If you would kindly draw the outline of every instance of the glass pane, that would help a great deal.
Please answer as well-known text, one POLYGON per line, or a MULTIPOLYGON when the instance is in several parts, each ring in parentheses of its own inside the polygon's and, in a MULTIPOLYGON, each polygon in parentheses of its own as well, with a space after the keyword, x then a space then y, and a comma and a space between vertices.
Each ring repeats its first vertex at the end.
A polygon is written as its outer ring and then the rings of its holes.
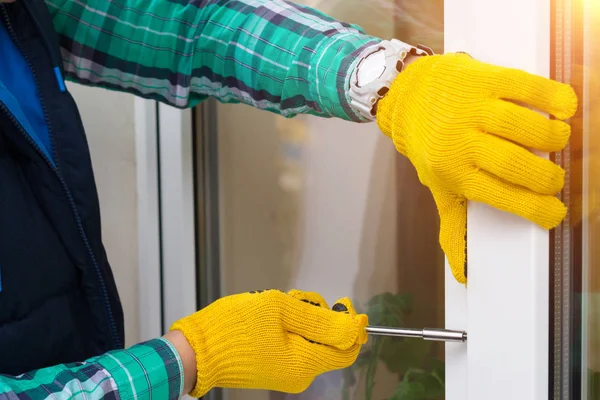
POLYGON ((551 363, 552 367, 551 386, 554 399, 600 399, 600 183, 600 95, 600 3, 596 0, 556 0, 554 4, 554 76, 573 85, 580 99, 580 108, 571 122, 572 135, 568 149, 555 157, 566 169, 566 186, 561 196, 569 208, 569 215, 563 224, 553 232, 552 269, 554 295, 551 304, 554 328, 551 334, 551 363))
MULTIPOLYGON (((438 215, 429 191, 421 185, 411 164, 397 154, 391 141, 380 133, 375 124, 359 124, 306 116, 287 119, 246 106, 218 104, 218 119, 221 232, 221 282, 223 295, 264 288, 297 289, 320 292, 331 305, 337 298, 349 296, 361 310, 370 314, 372 324, 411 327, 444 327, 444 258, 438 243, 438 215)), ((229 400, 322 399, 405 399, 401 393, 412 390, 419 394, 409 399, 444 399, 444 347, 441 343, 397 339, 371 340, 354 368, 321 376, 306 393, 296 396, 254 391, 226 391, 229 400)), ((359 24, 370 34, 386 38, 397 37, 407 42, 426 44, 441 52, 443 48, 443 0, 322 0, 301 2, 345 21, 359 24)))

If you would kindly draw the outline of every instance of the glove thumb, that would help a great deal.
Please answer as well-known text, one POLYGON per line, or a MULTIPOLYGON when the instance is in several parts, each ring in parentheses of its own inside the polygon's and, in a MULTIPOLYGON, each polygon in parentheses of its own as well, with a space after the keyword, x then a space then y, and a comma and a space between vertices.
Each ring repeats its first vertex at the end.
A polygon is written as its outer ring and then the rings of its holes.
POLYGON ((440 231, 439 238, 440 244, 447 258, 454 277, 459 283, 466 284, 467 280, 466 273, 466 233, 467 211, 467 199, 454 193, 443 191, 432 191, 433 196, 440 216, 440 231))

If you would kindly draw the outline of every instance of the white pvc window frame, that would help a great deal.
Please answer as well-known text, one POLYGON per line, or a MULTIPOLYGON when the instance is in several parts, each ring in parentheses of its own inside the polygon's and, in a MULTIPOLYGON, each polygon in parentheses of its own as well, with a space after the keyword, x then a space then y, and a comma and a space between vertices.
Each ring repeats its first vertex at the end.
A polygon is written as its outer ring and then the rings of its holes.
MULTIPOLYGON (((446 276, 446 326, 468 330, 467 346, 448 344, 446 349, 447 377, 447 400, 494 400, 517 399, 548 400, 549 358, 549 233, 518 217, 501 212, 479 203, 469 203, 468 208, 468 289, 455 282, 449 272, 446 276)), ((445 47, 447 52, 465 51, 482 61, 525 70, 529 72, 548 77, 550 72, 550 25, 551 7, 550 0, 445 0, 445 47)))
POLYGON ((135 114, 137 185, 138 253, 138 287, 139 329, 141 341, 149 340, 162 335, 161 264, 159 180, 158 149, 158 124, 157 103, 136 97, 134 106, 135 114))
POLYGON ((138 170, 138 216, 139 264, 138 269, 140 320, 139 318, 141 340, 145 340, 163 335, 174 321, 196 311, 196 299, 195 228, 192 129, 192 111, 178 109, 151 101, 136 99, 136 139, 138 170))
POLYGON ((178 319, 197 311, 196 280, 196 254, 194 178, 192 128, 192 110, 180 110, 160 103, 158 107, 159 144, 161 177, 160 183, 161 220, 163 303, 163 325, 165 329, 178 319))

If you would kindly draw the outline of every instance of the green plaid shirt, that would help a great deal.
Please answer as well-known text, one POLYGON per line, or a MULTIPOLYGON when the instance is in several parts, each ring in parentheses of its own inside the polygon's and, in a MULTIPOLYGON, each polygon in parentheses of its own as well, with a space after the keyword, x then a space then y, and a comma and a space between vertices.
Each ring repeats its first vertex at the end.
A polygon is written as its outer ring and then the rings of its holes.
POLYGON ((69 79, 82 83, 128 92, 183 108, 193 106, 209 96, 224 102, 241 102, 289 117, 302 113, 358 121, 362 119, 350 108, 347 90, 351 72, 358 61, 358 55, 363 48, 381 40, 364 34, 359 27, 340 22, 313 9, 281 0, 46 0, 60 38, 66 72, 69 79))
MULTIPOLYGON (((289 117, 302 113, 360 121, 360 117, 350 108, 347 90, 351 73, 363 48, 381 40, 364 34, 359 27, 337 21, 313 9, 281 0, 45 0, 60 38, 65 71, 68 79, 88 85, 127 92, 182 108, 194 106, 208 97, 214 97, 223 102, 244 103, 289 117)), ((184 382, 181 361, 171 344, 161 338, 124 350, 114 351, 85 362, 51 367, 16 377, 0 376, 0 399, 33 399, 50 398, 65 399, 75 397, 128 399, 139 398, 177 399, 181 394, 184 382)))
POLYGON ((183 385, 183 371, 180 358, 169 341, 162 339, 156 339, 151 341, 134 346, 129 349, 113 351, 87 361, 66 365, 55 366, 24 374, 16 377, 0 376, 0 399, 71 399, 76 398, 99 399, 177 399, 182 395, 183 385))

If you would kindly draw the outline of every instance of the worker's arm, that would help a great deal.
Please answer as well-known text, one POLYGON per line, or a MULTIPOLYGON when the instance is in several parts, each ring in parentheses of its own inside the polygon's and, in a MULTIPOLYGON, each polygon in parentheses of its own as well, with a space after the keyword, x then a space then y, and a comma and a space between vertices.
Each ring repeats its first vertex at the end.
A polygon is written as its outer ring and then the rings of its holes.
POLYGON ((242 102, 287 116, 303 113, 336 117, 357 121, 361 119, 350 108, 346 89, 349 85, 349 75, 358 59, 357 55, 362 48, 380 40, 363 33, 358 27, 337 21, 317 11, 282 0, 174 1, 121 0, 117 1, 93 0, 84 1, 46 0, 60 39, 67 78, 81 83, 129 92, 180 107, 193 106, 210 95, 224 102, 242 102))
POLYGON ((184 393, 200 398, 214 387, 275 390, 288 393, 297 393, 306 389, 318 375, 333 370, 347 368, 353 364, 366 340, 367 316, 357 314, 350 299, 339 299, 331 310, 319 294, 294 290, 286 294, 276 290, 265 290, 225 297, 203 309, 174 323, 170 331, 163 338, 136 345, 126 350, 117 350, 81 363, 51 367, 14 377, 0 375, 0 399, 40 399, 49 397, 63 399, 177 399, 184 393))
MULTIPOLYGON (((157 339, 131 347, 126 350, 117 350, 84 362, 51 367, 14 377, 0 375, 0 398, 23 399, 37 399, 48 398, 71 399, 86 398, 91 400, 108 398, 137 399, 153 398, 158 399, 178 399, 184 391, 184 380, 182 359, 173 343, 166 339, 157 339)), ((188 386, 187 391, 191 390, 193 384, 188 386)))
MULTIPOLYGON (((61 36, 68 76, 80 81, 139 93, 185 107, 210 94, 224 101, 241 101, 286 115, 306 113, 356 120, 361 119, 349 108, 348 87, 363 48, 379 40, 312 10, 283 0, 167 1, 120 0, 116 1, 90 0, 84 2, 64 0, 46 0, 54 14, 54 23, 61 36)), ((568 141, 571 129, 565 122, 577 111, 577 98, 572 88, 522 71, 488 64, 459 53, 420 57, 394 77, 389 86, 381 86, 359 105, 371 104, 383 95, 375 107, 378 125, 392 140, 398 151, 409 158, 417 170, 420 181, 431 189, 440 214, 440 241, 457 281, 466 284, 466 229, 467 201, 479 201, 526 218, 547 229, 557 226, 568 210, 555 195, 564 187, 564 170, 548 160, 535 155, 529 150, 560 151, 568 141), (552 120, 522 106, 527 105, 554 116, 552 120)), ((364 68, 366 77, 379 70, 364 68)), ((376 79, 373 88, 384 82, 376 79)))

